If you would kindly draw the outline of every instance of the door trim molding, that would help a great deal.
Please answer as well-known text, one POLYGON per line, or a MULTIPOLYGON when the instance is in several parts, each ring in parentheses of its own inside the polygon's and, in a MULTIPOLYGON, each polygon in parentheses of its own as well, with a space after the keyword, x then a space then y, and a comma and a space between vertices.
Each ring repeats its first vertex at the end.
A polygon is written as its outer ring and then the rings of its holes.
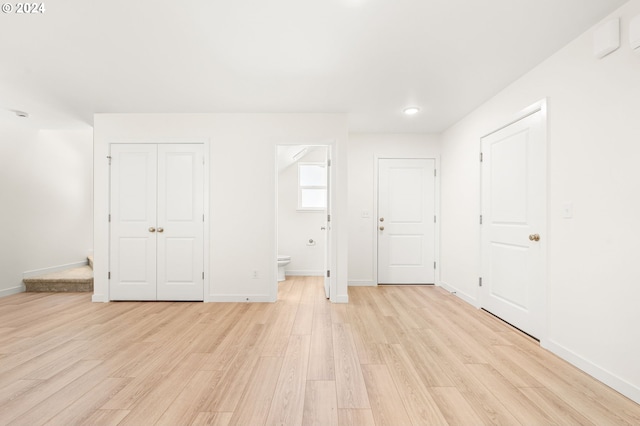
POLYGON ((373 225, 371 229, 373 245, 372 262, 373 269, 372 274, 373 280, 368 284, 364 284, 369 281, 362 281, 358 284, 360 280, 350 281, 348 285, 361 286, 379 286, 378 273, 378 239, 377 224, 378 212, 379 174, 379 160, 384 159, 389 159, 393 160, 402 159, 415 159, 434 160, 436 172, 434 183, 434 207, 437 220, 434 231, 434 260, 436 264, 434 275, 434 284, 441 287, 440 272, 440 226, 441 222, 440 199, 440 179, 441 175, 440 162, 440 156, 418 156, 414 157, 406 156, 395 156, 374 154, 373 157, 373 208, 373 225))
MULTIPOLYGON (((330 196, 330 207, 333 226, 332 231, 332 238, 330 238, 330 257, 326 268, 332 271, 330 279, 330 299, 331 303, 348 303, 348 297, 337 295, 337 278, 338 276, 337 247, 338 236, 341 228, 336 225, 338 214, 338 208, 336 184, 337 180, 337 169, 336 165, 337 153, 337 141, 333 139, 327 139, 314 142, 303 141, 296 143, 276 143, 273 149, 275 198, 274 203, 274 237, 273 244, 275 256, 273 256, 271 274, 272 285, 268 296, 269 302, 276 302, 278 299, 278 280, 277 282, 278 270, 277 260, 278 252, 278 214, 279 207, 278 202, 279 180, 278 157, 278 148, 287 146, 298 145, 312 147, 323 147, 327 149, 327 155, 332 163, 327 178, 330 182, 329 186, 330 196)), ((324 276, 323 272, 320 276, 324 276)))
MULTIPOLYGON (((510 126, 511 125, 532 115, 538 112, 541 112, 541 120, 542 148, 545 160, 543 167, 543 175, 545 179, 544 192, 544 213, 541 225, 541 233, 546 237, 541 240, 541 257, 543 264, 541 274, 543 286, 542 287, 542 299, 544 302, 542 308, 541 316, 544 322, 541 327, 540 336, 536 336, 543 347, 547 344, 548 327, 547 304, 548 269, 548 218, 549 214, 548 207, 548 184, 549 180, 548 169, 548 161, 549 163, 548 150, 549 137, 548 128, 548 98, 543 98, 518 112, 500 124, 496 125, 493 130, 489 131, 478 139, 478 159, 482 152, 482 143, 483 139, 510 126)), ((483 252, 482 248, 483 234, 483 227, 478 222, 478 277, 482 277, 483 259, 483 252)), ((482 166, 478 166, 478 219, 482 213, 483 183, 482 174, 483 176, 482 166)), ((483 307, 483 294, 479 286, 477 289, 477 296, 473 305, 479 309, 483 307)))

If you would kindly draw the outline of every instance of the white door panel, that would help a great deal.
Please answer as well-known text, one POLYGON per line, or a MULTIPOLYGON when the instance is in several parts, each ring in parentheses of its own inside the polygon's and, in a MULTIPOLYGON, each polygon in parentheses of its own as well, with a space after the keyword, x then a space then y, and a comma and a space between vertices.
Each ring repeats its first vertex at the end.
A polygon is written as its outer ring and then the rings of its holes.
POLYGON ((435 161, 431 159, 379 159, 378 208, 378 284, 426 284, 435 282, 434 264, 435 256, 435 179, 434 175, 435 161))
POLYGON ((110 300, 156 300, 156 234, 148 229, 156 229, 156 179, 157 173, 156 146, 140 145, 113 145, 111 151, 112 162, 111 171, 111 261, 110 300))
POLYGON ((163 231, 158 233, 158 281, 157 294, 158 300, 203 300, 203 215, 203 181, 204 173, 202 145, 158 145, 158 225, 163 231))
POLYGON ((542 112, 538 111, 482 139, 482 211, 483 217, 481 250, 482 254, 482 275, 481 302, 483 308, 535 337, 541 337, 544 324, 544 273, 545 267, 542 252, 544 242, 530 240, 536 235, 544 238, 546 207, 545 149, 542 120, 542 112))
MULTIPOLYGON (((332 186, 331 175, 332 177, 331 168, 331 146, 326 146, 326 165, 327 163, 326 174, 326 219, 324 227, 325 229, 325 240, 324 263, 324 269, 328 271, 331 269, 331 250, 332 242, 331 222, 329 219, 331 216, 332 209, 331 196, 332 186)), ((331 278, 328 273, 325 273, 324 281, 325 295, 328 300, 330 298, 331 278)))
POLYGON ((203 207, 204 186, 203 146, 196 144, 113 144, 111 148, 111 261, 110 300, 203 300, 203 207))

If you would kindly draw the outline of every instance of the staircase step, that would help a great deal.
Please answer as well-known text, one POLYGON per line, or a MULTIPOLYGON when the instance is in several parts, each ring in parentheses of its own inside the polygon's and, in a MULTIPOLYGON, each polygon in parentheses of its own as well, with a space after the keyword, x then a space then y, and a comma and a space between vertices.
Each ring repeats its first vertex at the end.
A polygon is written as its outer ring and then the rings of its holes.
POLYGON ((93 291, 93 271, 89 265, 66 270, 23 279, 27 292, 89 292, 93 291))

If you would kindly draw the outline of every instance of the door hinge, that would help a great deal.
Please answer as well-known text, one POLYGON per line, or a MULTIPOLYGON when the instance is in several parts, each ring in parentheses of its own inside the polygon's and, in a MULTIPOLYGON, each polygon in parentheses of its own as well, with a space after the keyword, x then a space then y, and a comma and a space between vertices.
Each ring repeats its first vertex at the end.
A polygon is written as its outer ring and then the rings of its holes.
POLYGON ((481 215, 478 217, 480 218, 479 223, 482 224, 483 224, 483 216, 481 215))
POLYGON ((437 171, 438 170, 434 169, 434 177, 438 176, 437 175, 437 171))
POLYGON ((202 279, 204 279, 205 275, 204 276, 204 272, 202 272, 202 279))
POLYGON ((333 160, 329 159, 327 161, 327 165, 329 168, 332 164, 332 161, 333 160))
POLYGON ((327 215, 327 222, 330 222, 331 220, 331 215, 327 215))
POLYGON ((480 156, 480 162, 483 162, 483 154, 481 151, 480 156))
POLYGON ((330 277, 330 270, 327 270, 327 275, 325 276, 330 277))
POLYGON ((435 260, 433 266, 435 270, 436 268, 436 263, 435 260))
POLYGON ((205 216, 203 213, 202 217, 202 221, 205 222, 205 216))
POLYGON ((111 279, 111 274, 112 273, 108 272, 108 279, 111 279))
POLYGON ((479 287, 482 287, 482 277, 479 277, 479 287))
POLYGON ((111 214, 108 214, 108 222, 111 222, 111 214))
POLYGON ((108 159, 108 164, 111 165, 112 157, 110 156, 105 157, 108 159))
POLYGON ((434 223, 437 223, 436 216, 434 216, 434 223))

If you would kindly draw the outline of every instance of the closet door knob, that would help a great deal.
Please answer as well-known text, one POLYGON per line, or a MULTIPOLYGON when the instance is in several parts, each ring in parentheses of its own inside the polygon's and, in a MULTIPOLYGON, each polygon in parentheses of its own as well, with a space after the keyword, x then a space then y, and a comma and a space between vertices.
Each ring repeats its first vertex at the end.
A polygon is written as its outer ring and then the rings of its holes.
POLYGON ((152 233, 156 231, 157 230, 153 227, 149 227, 148 231, 152 233))
POLYGON ((161 227, 159 227, 157 230, 158 233, 161 233, 165 230, 161 227))
POLYGON ((381 231, 383 231, 385 229, 384 226, 380 226, 379 229, 381 231))

